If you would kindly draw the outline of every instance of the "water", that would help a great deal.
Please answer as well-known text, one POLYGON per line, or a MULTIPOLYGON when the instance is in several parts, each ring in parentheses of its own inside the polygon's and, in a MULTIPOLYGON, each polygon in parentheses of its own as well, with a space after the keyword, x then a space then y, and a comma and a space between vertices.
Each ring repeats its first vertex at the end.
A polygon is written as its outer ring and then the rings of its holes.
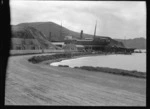
POLYGON ((141 51, 143 53, 147 52, 146 51, 146 49, 136 49, 133 51, 141 51))
POLYGON ((139 71, 146 72, 146 53, 134 53, 131 55, 116 54, 110 55, 106 55, 92 56, 88 56, 74 59, 64 60, 60 62, 57 62, 50 64, 54 66, 63 65, 69 65, 67 66, 72 67, 79 66, 77 67, 83 66, 87 66, 100 67, 104 67, 115 68, 129 70, 135 70, 139 71))

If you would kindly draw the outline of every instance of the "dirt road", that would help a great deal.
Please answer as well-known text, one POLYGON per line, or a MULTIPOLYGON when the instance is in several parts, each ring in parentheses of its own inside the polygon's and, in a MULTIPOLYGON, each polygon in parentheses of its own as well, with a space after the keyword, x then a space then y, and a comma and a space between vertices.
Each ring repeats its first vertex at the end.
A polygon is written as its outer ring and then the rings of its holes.
POLYGON ((146 79, 141 79, 110 74, 98 72, 93 72, 76 69, 66 68, 55 67, 42 64, 33 64, 28 62, 27 59, 32 56, 30 55, 26 56, 14 56, 10 57, 7 70, 6 89, 5 96, 5 105, 66 105, 77 106, 75 105, 82 106, 146 106, 146 79))

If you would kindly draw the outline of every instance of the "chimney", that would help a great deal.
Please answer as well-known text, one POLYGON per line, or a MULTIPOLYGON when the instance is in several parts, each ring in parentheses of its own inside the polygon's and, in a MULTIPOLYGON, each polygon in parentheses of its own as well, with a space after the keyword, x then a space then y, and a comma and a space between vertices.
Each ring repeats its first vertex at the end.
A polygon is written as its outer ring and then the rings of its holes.
POLYGON ((80 37, 80 39, 83 39, 83 30, 81 30, 80 37))
POLYGON ((95 38, 97 25, 97 21, 96 21, 94 33, 94 38, 95 38))
POLYGON ((49 32, 49 41, 51 41, 51 32, 49 32))

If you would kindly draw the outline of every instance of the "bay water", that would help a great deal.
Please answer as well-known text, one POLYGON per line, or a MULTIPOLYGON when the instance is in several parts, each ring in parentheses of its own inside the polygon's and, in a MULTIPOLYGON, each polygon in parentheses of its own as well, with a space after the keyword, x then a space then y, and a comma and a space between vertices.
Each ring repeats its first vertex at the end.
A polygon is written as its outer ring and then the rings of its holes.
POLYGON ((146 53, 134 53, 131 55, 117 54, 105 55, 89 56, 82 57, 74 59, 63 60, 63 61, 51 63, 50 65, 54 66, 63 65, 68 65, 68 66, 73 68, 74 67, 86 66, 101 67, 105 67, 121 69, 128 70, 134 70, 139 71, 146 72, 146 53))

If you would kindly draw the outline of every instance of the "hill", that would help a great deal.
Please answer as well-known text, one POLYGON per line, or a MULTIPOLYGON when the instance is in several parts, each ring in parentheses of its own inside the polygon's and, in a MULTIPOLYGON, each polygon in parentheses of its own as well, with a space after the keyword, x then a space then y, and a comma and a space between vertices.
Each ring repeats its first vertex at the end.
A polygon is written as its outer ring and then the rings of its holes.
POLYGON ((114 39, 121 42, 125 45, 125 47, 133 48, 142 49, 146 49, 146 39, 141 37, 140 38, 128 39, 127 40, 121 39, 114 39))
POLYGON ((57 47, 50 43, 43 34, 38 30, 33 27, 29 26, 20 26, 16 25, 18 26, 12 26, 12 48, 25 49, 37 49, 42 48, 46 49, 55 48, 57 47))

